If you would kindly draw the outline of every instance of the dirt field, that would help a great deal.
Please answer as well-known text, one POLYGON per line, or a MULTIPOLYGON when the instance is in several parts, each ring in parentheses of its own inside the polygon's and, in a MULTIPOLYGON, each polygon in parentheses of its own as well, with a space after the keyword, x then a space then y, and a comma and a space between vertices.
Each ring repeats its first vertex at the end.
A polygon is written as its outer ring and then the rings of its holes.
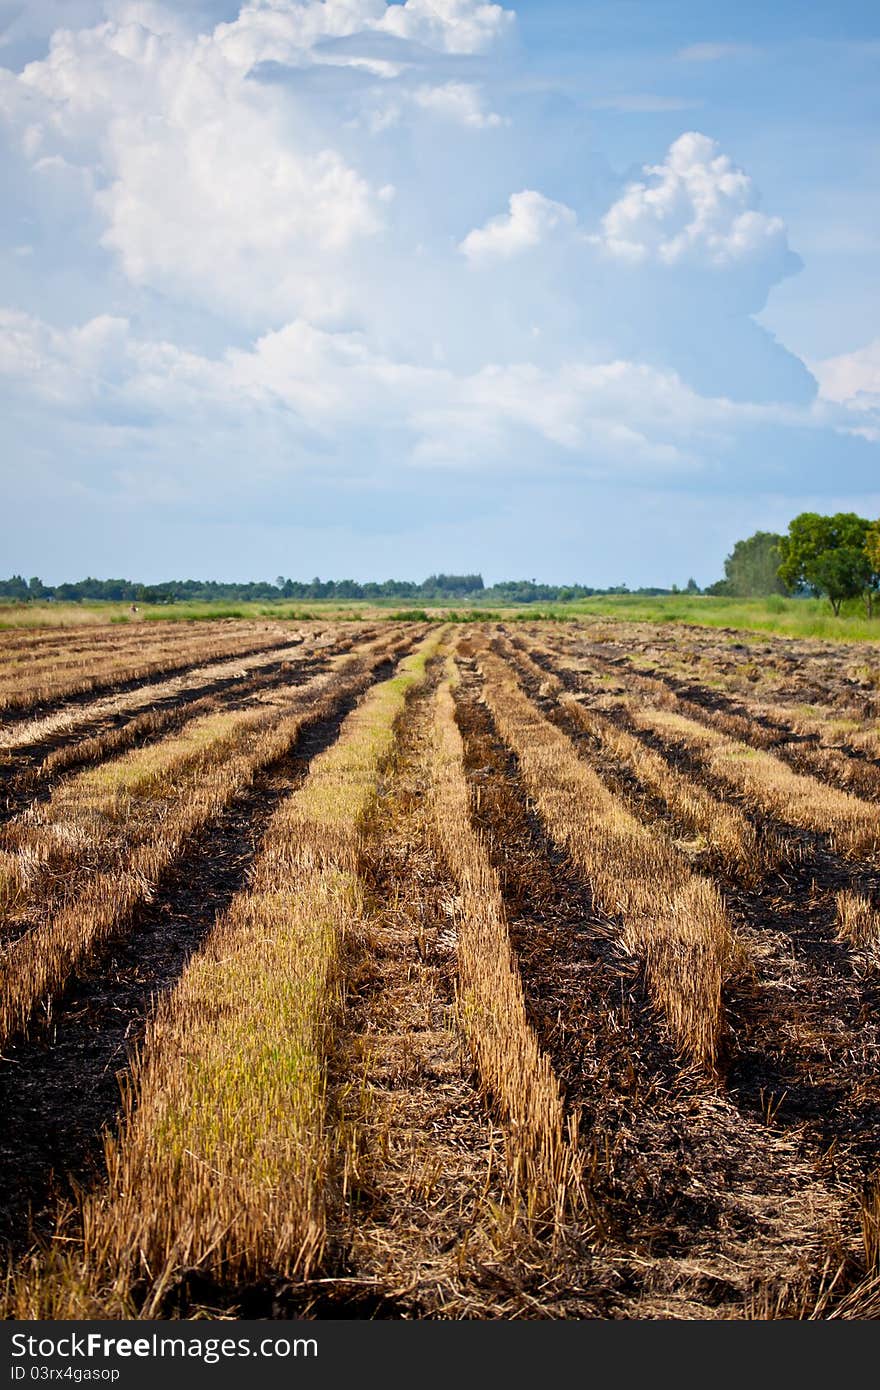
POLYGON ((749 1318, 880 1317, 880 659, 874 647, 589 619, 572 623, 237 622, 0 632, 0 1236, 9 1272, 0 1289, 5 1317, 749 1318))

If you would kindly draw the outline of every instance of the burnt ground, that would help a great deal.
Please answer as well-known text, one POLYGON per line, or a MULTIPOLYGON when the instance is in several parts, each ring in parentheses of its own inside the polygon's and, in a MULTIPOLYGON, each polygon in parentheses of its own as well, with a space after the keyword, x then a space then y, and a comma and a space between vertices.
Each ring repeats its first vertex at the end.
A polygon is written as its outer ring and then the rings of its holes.
MULTIPOLYGON (((156 997, 171 988, 234 894, 244 885, 267 822, 278 802, 302 780, 312 759, 335 739, 344 716, 355 706, 355 695, 341 702, 333 717, 308 726, 292 753, 259 776, 243 794, 195 838, 187 852, 163 878, 151 902, 138 908, 108 943, 72 976, 64 992, 32 1023, 28 1037, 7 1046, 0 1069, 0 1107, 5 1120, 0 1139, 0 1241, 12 1255, 23 1250, 33 1235, 50 1235, 58 1201, 101 1175, 104 1130, 113 1131, 120 1111, 121 1091, 156 997)), ((393 667, 391 662, 375 671, 373 679, 383 679, 393 667)))
MULTIPOLYGON (((146 747, 182 727, 193 715, 221 709, 228 710, 243 708, 255 695, 278 688, 299 686, 326 670, 332 657, 349 650, 353 643, 345 641, 319 654, 305 655, 293 665, 289 657, 266 667, 249 677, 229 676, 171 694, 161 699, 150 700, 148 690, 143 705, 115 713, 66 733, 61 731, 49 738, 5 753, 9 761, 0 774, 0 825, 11 819, 32 804, 49 800, 60 775, 66 776, 83 768, 106 754, 83 746, 81 756, 76 756, 77 747, 96 737, 118 742, 118 749, 146 747), (40 772, 45 757, 61 749, 70 749, 72 755, 65 763, 63 774, 40 772), (147 716, 145 728, 137 728, 129 741, 125 732, 143 716, 147 716)), ((107 753, 116 753, 117 747, 112 744, 107 753)))
MULTIPOLYGON (((797 829, 756 814, 752 806, 708 776, 698 756, 640 729, 637 736, 677 769, 725 799, 736 803, 759 830, 787 844, 787 863, 751 884, 727 879, 724 892, 740 939, 747 945, 756 967, 736 981, 726 1002, 729 1022, 727 1092, 735 1103, 757 1117, 772 1114, 774 1127, 796 1133, 800 1144, 857 1188, 877 1169, 880 1134, 880 979, 836 934, 836 892, 847 888, 878 900, 877 867, 847 861, 830 850, 826 837, 797 829)), ((520 674, 533 697, 637 815, 677 838, 683 831, 621 766, 552 701, 542 700, 527 677, 520 674)), ((626 727, 625 718, 612 709, 602 709, 605 717, 626 727)))
MULTIPOLYGON (((817 1298, 821 1270, 831 1263, 857 1277, 857 1199, 849 1173, 820 1163, 816 1143, 802 1133, 795 1115, 783 1125, 777 1110, 769 1125, 759 1092, 773 1077, 759 1077, 753 1063, 764 1041, 750 1011, 751 1040, 731 1064, 731 1091, 718 1090, 676 1058, 665 1029, 647 1001, 639 965, 617 947, 615 924, 596 915, 588 891, 531 811, 515 759, 497 736, 473 673, 463 685, 458 717, 466 740, 468 771, 480 794, 475 810, 502 880, 532 1024, 566 1087, 567 1103, 581 1111, 581 1132, 593 1147, 596 1190, 609 1225, 609 1240, 619 1277, 620 1316, 743 1316, 768 1288, 801 1313, 817 1298)), ((741 1022, 733 1019, 740 1048, 745 1034, 741 1022)))
MULTIPOLYGON (((612 674, 633 693, 651 684, 662 686, 681 702, 681 711, 759 749, 770 751, 793 769, 870 800, 880 800, 880 761, 867 749, 835 734, 834 743, 823 743, 817 732, 801 732, 788 723, 782 709, 775 716, 765 708, 781 698, 783 702, 827 704, 831 713, 854 714, 860 719, 875 718, 880 704, 873 686, 831 674, 827 686, 820 686, 815 677, 808 684, 761 695, 754 689, 746 694, 706 687, 660 666, 634 665, 631 649, 611 648, 605 643, 585 642, 565 655, 588 659, 597 672, 612 674)), ((557 644, 549 648, 560 660, 550 657, 545 651, 529 652, 533 660, 559 677, 570 691, 578 690, 578 673, 559 663, 564 657, 557 644)), ((527 651, 529 641, 518 634, 512 645, 527 651)))
POLYGON ((451 908, 457 891, 436 851, 427 801, 432 687, 438 673, 436 665, 426 688, 412 697, 399 730, 398 753, 383 777, 362 871, 369 906, 365 918, 349 936, 345 961, 346 1013, 329 1066, 331 1106, 357 1142, 350 1146, 345 1199, 337 1187, 331 1214, 331 1263, 328 1271, 340 1281, 320 1302, 310 1301, 310 1315, 325 1316, 330 1297, 344 1315, 419 1318, 521 1315, 523 1274, 508 1251, 502 1254, 492 1240, 486 1201, 502 1201, 505 1176, 502 1145, 456 1023, 456 924, 451 908), (510 1286, 499 1296, 503 1275, 510 1286))
POLYGON ((675 625, 661 629, 647 625, 598 623, 582 627, 568 642, 557 632, 554 637, 555 646, 567 645, 576 656, 603 657, 616 664, 625 663, 632 672, 662 679, 671 678, 699 690, 711 684, 714 695, 721 680, 729 692, 737 691, 750 698, 766 690, 768 699, 789 703, 813 703, 830 708, 859 710, 866 718, 880 715, 880 667, 871 668, 872 649, 851 644, 765 635, 760 638, 730 629, 712 629, 675 625), (699 684, 703 674, 707 683, 699 684))
POLYGON ((17 723, 25 719, 36 719, 68 709, 76 709, 88 704, 96 698, 114 694, 122 694, 141 688, 145 689, 190 672, 197 666, 229 660, 242 660, 275 647, 290 645, 289 639, 281 636, 271 640, 255 641, 245 649, 226 656, 203 656, 190 654, 188 658, 182 652, 180 660, 149 674, 122 679, 109 677, 105 680, 98 679, 88 690, 79 691, 22 705, 10 705, 0 709, 0 726, 17 723))
MULTIPOLYGON (((562 1251, 533 1246, 522 1259, 500 1260, 486 1231, 473 1259, 462 1258, 455 1241, 478 1225, 466 1199, 480 1171, 501 1183, 481 1102, 449 1017, 454 997, 453 950, 442 905, 450 889, 426 836, 412 746, 418 717, 410 719, 402 760, 384 788, 370 881, 374 909, 366 933, 351 944, 347 1037, 333 1064, 334 1102, 344 1123, 353 1081, 373 1093, 359 1145, 350 1206, 339 1205, 332 1258, 322 1276, 306 1285, 226 1289, 183 1275, 163 1315, 234 1311, 244 1317, 519 1317, 704 1318, 849 1316, 847 1297, 864 1275, 859 1226, 860 1188, 877 1164, 879 984, 834 937, 834 891, 854 873, 816 837, 802 836, 791 864, 752 886, 726 880, 724 892, 755 968, 732 981, 726 1001, 730 1030, 723 1086, 682 1063, 646 994, 639 961, 621 951, 617 924, 596 911, 587 885, 546 834, 529 801, 516 760, 496 734, 473 664, 465 660, 458 705, 474 814, 500 876, 530 1019, 576 1113, 603 1225, 599 1250, 570 1229, 562 1251), (445 1155, 432 1177, 430 1144, 445 1155)), ((0 1067, 0 1104, 13 1118, 0 1149, 0 1235, 12 1253, 30 1240, 29 1206, 37 1234, 50 1235, 58 1199, 101 1177, 103 1132, 114 1128, 129 1064, 156 994, 170 988, 233 894, 244 884, 267 818, 334 734, 343 713, 313 734, 203 833, 125 930, 73 978, 67 991, 0 1067)), ((676 833, 662 809, 606 757, 597 770, 642 819, 676 833)), ((579 751, 592 761, 598 754, 581 733, 579 751)), ((707 782, 697 765, 681 768, 707 782)))

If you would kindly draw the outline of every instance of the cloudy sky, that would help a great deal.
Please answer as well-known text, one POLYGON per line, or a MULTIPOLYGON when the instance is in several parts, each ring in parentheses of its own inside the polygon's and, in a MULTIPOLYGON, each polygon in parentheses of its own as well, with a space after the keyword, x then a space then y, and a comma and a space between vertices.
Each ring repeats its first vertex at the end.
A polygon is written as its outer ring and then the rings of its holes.
POLYGON ((520 0, 515 9, 478 0, 0 0, 0 420, 4 498, 1 573, 39 574, 48 582, 83 576, 420 578, 435 569, 606 585, 712 581, 733 541, 759 527, 780 528, 803 509, 880 511, 880 10, 872 0, 741 0, 520 0))

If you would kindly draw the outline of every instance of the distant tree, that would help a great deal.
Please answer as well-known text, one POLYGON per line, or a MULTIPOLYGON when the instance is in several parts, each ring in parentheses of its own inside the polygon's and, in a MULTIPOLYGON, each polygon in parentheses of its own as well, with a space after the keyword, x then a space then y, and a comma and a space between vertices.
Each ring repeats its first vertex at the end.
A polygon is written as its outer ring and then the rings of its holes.
POLYGON ((701 591, 694 578, 692 577, 688 579, 685 592, 689 594, 699 594, 701 591))
POLYGON ((431 575, 421 584, 421 592, 426 596, 451 597, 463 597, 474 593, 481 592, 484 588, 484 582, 481 574, 467 574, 461 575, 440 573, 431 575))
POLYGON ((29 591, 28 584, 21 575, 13 575, 10 579, 0 582, 0 596, 20 600, 26 600, 29 596, 29 591))
POLYGON ((866 596, 869 615, 873 613, 874 597, 880 589, 880 519, 870 525, 867 529, 864 548, 869 562, 871 574, 870 581, 866 596))
POLYGON ((790 523, 788 535, 780 539, 782 562, 778 573, 789 591, 806 590, 816 595, 826 594, 837 616, 844 600, 864 595, 870 610, 877 577, 865 547, 872 524, 854 513, 840 513, 829 516, 803 512, 790 523))
POLYGON ((726 594, 736 597, 757 597, 786 592, 786 586, 779 576, 779 569, 782 558, 780 547, 782 537, 775 533, 758 531, 748 538, 738 541, 724 563, 725 573, 726 594))
POLYGON ((136 601, 152 604, 174 604, 175 598, 172 585, 138 585, 134 597, 136 601))

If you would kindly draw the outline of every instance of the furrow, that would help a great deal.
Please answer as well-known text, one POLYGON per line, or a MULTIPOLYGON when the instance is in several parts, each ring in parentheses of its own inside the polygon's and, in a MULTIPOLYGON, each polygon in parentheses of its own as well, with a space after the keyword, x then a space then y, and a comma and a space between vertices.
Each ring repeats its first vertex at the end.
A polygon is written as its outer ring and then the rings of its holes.
MULTIPOLYGON (((659 704, 758 749, 768 751, 796 771, 867 798, 880 800, 880 744, 872 705, 870 719, 843 717, 846 711, 828 709, 826 714, 766 702, 740 694, 739 699, 675 678, 665 670, 650 666, 634 667, 631 660, 611 660, 592 649, 588 662, 596 672, 626 672, 626 689, 643 695, 652 703, 659 704)), ((597 696, 602 686, 591 679, 580 661, 578 674, 597 696)), ((553 646, 543 647, 544 658, 560 660, 553 646)))
MULTIPOLYGON (((347 1014, 330 1067, 331 1091, 344 1138, 346 1182, 333 1225, 332 1285, 311 1290, 309 1313, 412 1318, 521 1316, 547 1305, 546 1275, 536 1267, 518 1157, 524 1142, 506 1126, 506 1143, 482 1104, 487 1076, 474 1071, 472 1051, 460 1030, 463 1021, 469 1039, 487 1032, 475 1010, 464 1008, 455 966, 470 949, 458 884, 437 854, 439 804, 432 795, 438 777, 462 776, 441 752, 435 691, 442 667, 436 662, 427 682, 411 699, 370 825, 365 866, 368 912, 351 936, 345 962, 347 1014)), ((499 1003, 492 1019, 513 1038, 513 1020, 505 1020, 499 1003)), ((580 1294, 581 1312, 595 1311, 594 1298, 580 1294)), ((497 979, 495 960, 483 962, 487 973, 497 979)), ((535 1108, 516 1100, 518 1116, 535 1108)))
POLYGON ((23 713, 36 711, 45 716, 61 705, 76 707, 91 700, 94 696, 111 691, 122 693, 188 672, 195 666, 237 657, 244 659, 273 647, 282 648, 290 643, 290 633, 281 630, 273 638, 265 631, 231 635, 224 640, 212 635, 181 634, 177 640, 170 640, 165 633, 145 652, 123 650, 109 659, 103 668, 88 670, 88 650, 66 667, 49 658, 44 669, 25 669, 13 676, 7 668, 0 668, 0 721, 20 720, 23 713))
POLYGON ((784 1309, 775 1316, 806 1316, 821 1295, 823 1270, 839 1268, 841 1229, 852 1249, 857 1239, 857 1207, 848 1184, 816 1173, 815 1154, 801 1152, 793 1138, 738 1107, 735 1096, 708 1086, 693 1067, 684 1065, 655 1019, 636 959, 624 949, 619 930, 598 907, 582 875, 537 816, 521 764, 497 730, 475 675, 466 671, 457 703, 475 818, 499 876, 530 1021, 565 1088, 568 1106, 579 1109, 581 1142, 593 1156, 589 1177, 606 1236, 591 1258, 562 1269, 571 1315, 577 1316, 576 1292, 596 1286, 606 1298, 605 1316, 632 1318, 743 1318, 759 1304, 784 1309))
POLYGON ((555 840, 564 846, 590 883, 597 905, 619 921, 623 942, 644 961, 650 990, 681 1047, 711 1071, 719 1061, 724 1030, 722 985, 738 962, 726 909, 714 883, 693 873, 686 859, 660 832, 651 833, 610 793, 596 773, 580 759, 570 741, 536 709, 520 687, 510 667, 490 651, 479 649, 478 659, 485 678, 485 695, 500 731, 518 757, 529 791, 555 840))
POLYGON ((7 1044, 0 1072, 0 1108, 6 1121, 0 1143, 0 1240, 9 1250, 22 1252, 35 1234, 49 1240, 58 1200, 72 1201, 76 1188, 90 1185, 102 1165, 104 1129, 115 1130, 121 1102, 120 1083, 127 1083, 131 1062, 157 997, 172 988, 189 960, 237 892, 244 888, 273 810, 302 781, 311 760, 333 741, 355 701, 354 695, 304 731, 290 752, 272 768, 262 771, 188 846, 162 879, 151 899, 135 906, 129 924, 74 969, 41 1028, 33 1028, 31 1037, 7 1044))
POLYGON ((240 660, 218 669, 214 678, 205 670, 143 694, 138 690, 119 698, 100 701, 82 711, 80 718, 65 716, 45 721, 55 727, 36 731, 37 739, 6 752, 4 805, 0 810, 0 822, 6 822, 35 802, 49 798, 59 777, 136 747, 144 747, 198 715, 222 708, 240 708, 263 692, 299 686, 326 670, 334 658, 351 650, 356 644, 347 639, 321 655, 308 656, 291 649, 291 656, 264 658, 243 668, 240 660))
POLYGON ((708 859, 709 866, 735 878, 753 881, 779 860, 782 848, 777 837, 760 831, 738 808, 716 796, 678 770, 629 731, 574 696, 558 676, 538 665, 521 646, 507 641, 497 648, 513 660, 532 697, 546 702, 548 717, 577 744, 586 737, 593 754, 610 758, 624 777, 634 777, 638 788, 659 813, 672 821, 674 838, 682 833, 694 837, 688 849, 708 859))
POLYGON ((829 843, 843 855, 858 860, 871 859, 880 847, 880 812, 876 806, 793 770, 780 759, 671 710, 653 708, 630 701, 626 711, 634 729, 656 735, 664 744, 682 748, 697 758, 709 777, 741 794, 750 803, 784 823, 828 836, 829 843))
POLYGON ((107 1143, 108 1186, 83 1199, 79 1247, 50 1260, 42 1280, 27 1273, 13 1287, 11 1302, 46 1314, 156 1317, 174 1307, 174 1299, 199 1287, 234 1300, 241 1289, 305 1279, 323 1258, 333 1149, 326 1107, 325 1062, 341 1007, 341 961, 347 931, 365 910, 359 868, 364 827, 377 795, 379 774, 393 753, 396 725, 409 691, 424 679, 425 663, 440 634, 435 634, 404 662, 398 675, 375 687, 343 724, 337 743, 313 760, 305 783, 277 806, 246 889, 237 894, 150 1023, 118 1138, 107 1143))
POLYGON ((468 786, 463 773, 463 744, 455 721, 453 697, 448 679, 438 690, 434 703, 432 726, 433 755, 428 769, 434 834, 460 889, 457 913, 459 987, 462 1024, 487 1092, 496 1100, 508 1131, 508 1162, 531 1215, 550 1215, 561 1222, 572 1205, 582 1205, 583 1195, 576 1160, 576 1131, 567 1134, 560 1089, 547 1057, 541 1052, 527 1019, 520 980, 510 948, 508 929, 498 878, 470 822, 468 786))
MULTIPOLYGON (((377 669, 413 640, 402 636, 397 644, 375 643, 372 654, 343 658, 337 670, 302 688, 278 707, 208 717, 164 743, 82 774, 59 789, 59 797, 38 810, 44 823, 35 827, 31 848, 39 874, 40 862, 53 861, 63 880, 67 856, 84 871, 72 896, 16 938, 0 953, 0 1040, 23 1027, 36 1004, 62 986, 71 967, 128 918, 135 905, 152 895, 156 884, 189 839, 250 783, 257 772, 283 757, 306 727, 330 714, 339 701, 366 688, 377 669)), ((7 864, 7 892, 15 884, 7 864)))

